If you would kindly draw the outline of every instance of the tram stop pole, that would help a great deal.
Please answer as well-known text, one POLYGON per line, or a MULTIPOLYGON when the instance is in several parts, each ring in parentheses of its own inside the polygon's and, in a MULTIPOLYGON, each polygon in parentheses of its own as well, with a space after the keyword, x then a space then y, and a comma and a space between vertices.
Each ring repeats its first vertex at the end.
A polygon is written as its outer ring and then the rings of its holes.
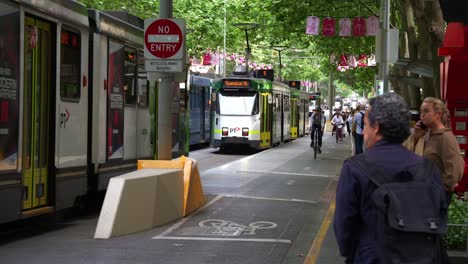
MULTIPOLYGON (((174 74, 165 72, 160 74, 161 79, 159 87, 158 96, 158 122, 157 126, 158 134, 158 152, 157 154, 158 160, 172 160, 172 129, 171 114, 172 92, 172 84, 174 80, 174 74)), ((160 0, 160 7, 159 18, 173 18, 173 0, 160 0)))

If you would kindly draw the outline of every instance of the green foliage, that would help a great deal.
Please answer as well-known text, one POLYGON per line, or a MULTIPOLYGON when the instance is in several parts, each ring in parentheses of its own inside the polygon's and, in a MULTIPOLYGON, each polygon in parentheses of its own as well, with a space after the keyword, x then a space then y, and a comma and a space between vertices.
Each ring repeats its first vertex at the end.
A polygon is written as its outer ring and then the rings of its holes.
POLYGON ((454 195, 448 211, 449 215, 449 224, 465 225, 463 226, 450 226, 447 234, 445 238, 449 249, 465 249, 468 237, 468 192, 459 198, 455 195, 454 195))
MULTIPOLYGON (((272 0, 268 1, 260 0, 247 1, 241 0, 216 0, 206 1, 178 0, 173 2, 173 11, 174 17, 186 18, 188 31, 187 38, 187 51, 189 55, 199 57, 208 49, 222 51, 224 30, 226 29, 227 53, 245 54, 245 31, 235 27, 235 23, 256 23, 260 26, 249 31, 249 41, 252 52, 251 60, 260 63, 274 65, 275 71, 278 75, 279 61, 279 55, 273 53, 272 44, 290 47, 281 53, 283 66, 282 71, 283 79, 321 81, 328 79, 331 68, 336 70, 336 65, 330 64, 329 57, 333 52, 337 57, 342 53, 359 55, 363 53, 368 54, 375 51, 375 37, 336 37, 310 36, 305 34, 307 16, 314 15, 322 17, 328 16, 337 18, 361 16, 366 17, 373 14, 369 9, 378 14, 378 1, 363 6, 361 0, 350 0, 346 1, 328 0, 301 1, 293 0, 272 0), (226 28, 224 28, 225 9, 226 11, 226 28)), ((120 10, 127 11, 142 18, 157 17, 159 10, 159 1, 149 0, 125 0, 115 1, 93 0, 81 0, 84 4, 91 8, 102 10, 120 10)), ((342 73, 335 71, 335 78, 339 81, 360 94, 369 92, 373 84, 373 76, 377 71, 376 66, 362 69, 356 69, 342 73)))

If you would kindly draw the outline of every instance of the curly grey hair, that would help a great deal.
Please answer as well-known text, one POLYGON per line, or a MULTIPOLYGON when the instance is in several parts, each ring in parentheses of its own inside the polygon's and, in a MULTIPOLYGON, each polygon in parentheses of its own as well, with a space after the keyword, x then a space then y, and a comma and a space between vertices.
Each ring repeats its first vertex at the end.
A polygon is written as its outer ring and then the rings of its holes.
POLYGON ((379 132, 383 137, 384 140, 394 143, 402 143, 410 134, 410 125, 411 115, 407 104, 402 97, 394 93, 388 93, 370 99, 369 102, 370 108, 368 112, 368 119, 370 127, 375 127, 377 122, 379 126, 379 132))

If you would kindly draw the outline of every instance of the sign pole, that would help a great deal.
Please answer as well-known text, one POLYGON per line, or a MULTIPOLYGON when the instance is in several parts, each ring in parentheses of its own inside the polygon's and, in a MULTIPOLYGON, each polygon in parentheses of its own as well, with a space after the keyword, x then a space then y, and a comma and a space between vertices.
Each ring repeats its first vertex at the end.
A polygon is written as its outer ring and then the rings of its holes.
POLYGON ((381 61, 379 65, 379 76, 383 83, 383 93, 389 93, 390 89, 389 88, 389 58, 390 38, 389 34, 390 30, 390 0, 381 0, 381 25, 382 43, 382 47, 381 52, 382 56, 381 61))
MULTIPOLYGON (((158 154, 157 156, 159 160, 172 160, 172 124, 171 120, 172 104, 172 86, 174 79, 174 75, 171 73, 164 72, 160 74, 161 78, 158 95, 158 142, 158 154)), ((160 9, 159 18, 172 18, 173 14, 173 0, 160 0, 160 9)))

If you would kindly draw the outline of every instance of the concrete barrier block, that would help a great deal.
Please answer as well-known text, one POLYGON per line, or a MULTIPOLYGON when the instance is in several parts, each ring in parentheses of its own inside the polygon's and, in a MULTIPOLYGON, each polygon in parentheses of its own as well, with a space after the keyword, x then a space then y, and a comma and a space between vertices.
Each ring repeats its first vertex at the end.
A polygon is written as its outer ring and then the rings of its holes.
POLYGON ((157 177, 157 184, 155 201, 155 208, 153 216, 153 226, 161 225, 175 220, 183 217, 184 192, 183 190, 184 186, 183 171, 181 170, 177 170, 177 173, 168 173, 161 175, 157 177))
POLYGON ((198 168, 197 161, 187 158, 185 162, 184 171, 184 216, 186 216, 202 206, 206 203, 205 197, 198 168))
POLYGON ((141 231, 181 218, 183 214, 183 205, 184 201, 183 192, 183 171, 180 169, 143 169, 112 178, 110 180, 98 222, 95 234, 95 238, 109 238, 113 236, 123 235, 141 231))
POLYGON ((175 169, 175 168, 179 169, 183 169, 184 167, 184 159, 175 159, 171 160, 138 160, 137 167, 138 170, 143 169, 153 169, 157 168, 162 169, 175 169))

